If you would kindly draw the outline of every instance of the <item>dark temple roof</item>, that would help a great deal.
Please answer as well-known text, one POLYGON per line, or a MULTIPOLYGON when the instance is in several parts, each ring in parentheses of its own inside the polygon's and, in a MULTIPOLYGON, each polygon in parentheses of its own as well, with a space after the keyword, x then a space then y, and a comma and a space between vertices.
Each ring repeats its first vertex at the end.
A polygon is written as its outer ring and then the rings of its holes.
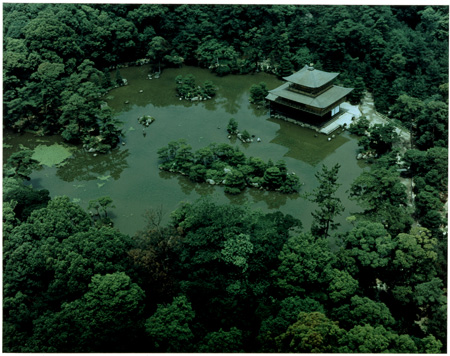
POLYGON ((313 97, 296 92, 288 90, 289 84, 291 83, 285 83, 279 87, 270 91, 266 98, 271 101, 275 101, 278 97, 290 100, 299 103, 318 108, 322 109, 326 108, 343 98, 351 92, 354 88, 346 88, 334 85, 324 92, 316 97, 313 97))

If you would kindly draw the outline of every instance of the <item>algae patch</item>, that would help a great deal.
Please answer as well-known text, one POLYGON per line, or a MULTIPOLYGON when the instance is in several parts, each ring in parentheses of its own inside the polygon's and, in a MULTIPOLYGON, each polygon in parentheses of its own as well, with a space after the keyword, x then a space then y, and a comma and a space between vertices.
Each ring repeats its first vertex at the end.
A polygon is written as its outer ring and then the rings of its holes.
POLYGON ((39 145, 35 148, 33 153, 32 158, 39 162, 41 165, 45 165, 49 167, 56 165, 60 165, 63 161, 72 156, 72 154, 69 149, 57 143, 50 146, 43 145, 39 145))

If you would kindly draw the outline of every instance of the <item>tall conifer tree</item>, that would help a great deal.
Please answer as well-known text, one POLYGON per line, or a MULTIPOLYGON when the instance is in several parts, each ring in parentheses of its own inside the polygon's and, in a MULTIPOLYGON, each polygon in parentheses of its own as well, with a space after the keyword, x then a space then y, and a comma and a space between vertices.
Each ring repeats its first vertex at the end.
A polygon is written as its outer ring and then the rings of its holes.
POLYGON ((324 164, 322 167, 322 171, 317 172, 315 175, 319 182, 319 186, 307 195, 307 199, 318 204, 318 209, 311 213, 314 218, 311 229, 312 234, 319 237, 327 237, 329 234, 329 230, 335 230, 340 224, 333 221, 335 217, 344 211, 344 207, 340 199, 335 196, 335 194, 340 185, 337 182, 340 165, 337 164, 330 169, 328 169, 324 164))

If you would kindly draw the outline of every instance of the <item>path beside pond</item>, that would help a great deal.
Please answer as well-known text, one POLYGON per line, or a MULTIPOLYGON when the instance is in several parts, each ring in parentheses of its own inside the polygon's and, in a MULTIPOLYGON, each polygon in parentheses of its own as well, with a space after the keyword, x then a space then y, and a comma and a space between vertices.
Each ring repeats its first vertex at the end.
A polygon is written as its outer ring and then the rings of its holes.
MULTIPOLYGON (((365 92, 365 95, 361 101, 359 108, 361 112, 369 121, 371 125, 380 124, 387 124, 389 120, 387 117, 381 114, 376 111, 372 94, 368 92, 365 92)), ((401 154, 402 156, 410 147, 411 138, 410 133, 408 130, 397 127, 396 130, 397 134, 400 136, 400 139, 396 146, 401 148, 399 159, 401 154)), ((401 177, 400 180, 403 185, 407 188, 408 204, 410 207, 414 207, 414 199, 415 195, 413 192, 413 182, 412 178, 405 178, 401 177)))
MULTIPOLYGON (((364 116, 369 120, 372 125, 377 124, 387 124, 389 119, 385 116, 379 113, 375 109, 374 100, 372 94, 368 92, 365 92, 365 95, 361 101, 361 104, 359 105, 359 109, 363 116, 364 116)), ((410 143, 410 135, 409 131, 401 128, 396 127, 396 131, 405 143, 410 143)))

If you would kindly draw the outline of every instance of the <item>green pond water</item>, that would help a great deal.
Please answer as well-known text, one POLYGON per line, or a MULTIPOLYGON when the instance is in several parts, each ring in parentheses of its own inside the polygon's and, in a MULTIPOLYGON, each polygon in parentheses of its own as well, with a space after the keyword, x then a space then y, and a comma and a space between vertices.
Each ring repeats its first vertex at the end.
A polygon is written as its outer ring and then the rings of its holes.
MULTIPOLYGON (((357 139, 345 132, 338 134, 335 139, 328 141, 326 136, 305 128, 279 120, 269 118, 268 110, 249 103, 249 90, 252 85, 264 81, 270 90, 283 83, 274 76, 264 73, 218 77, 205 70, 193 67, 164 70, 160 78, 148 80, 149 66, 121 68, 121 75, 128 80, 129 85, 112 90, 105 96, 105 100, 115 111, 118 119, 122 121, 125 134, 124 144, 105 155, 94 156, 78 147, 71 146, 72 154, 61 167, 45 166, 32 173, 30 183, 37 189, 49 189, 51 196, 67 195, 86 209, 90 200, 103 196, 110 196, 117 208, 111 210, 111 215, 117 228, 124 233, 133 234, 145 225, 144 214, 146 210, 163 208, 165 223, 169 220, 171 212, 177 208, 182 201, 194 201, 204 195, 210 195, 219 203, 247 204, 253 209, 260 209, 265 212, 280 210, 301 219, 305 228, 309 228, 312 220, 311 212, 317 207, 297 194, 287 195, 250 188, 238 196, 225 195, 223 187, 194 183, 182 176, 158 170, 157 150, 171 141, 183 138, 196 150, 213 142, 232 144, 239 147, 247 156, 261 157, 264 161, 285 159, 289 170, 295 172, 304 184, 300 193, 309 192, 317 185, 314 175, 324 164, 330 167, 337 163, 341 164, 338 195, 347 209, 338 220, 344 229, 350 228, 345 218, 359 209, 354 201, 348 201, 346 192, 351 183, 365 168, 355 158, 357 151, 357 139), (216 96, 212 100, 196 102, 180 101, 175 92, 175 76, 193 74, 200 86, 206 80, 211 80, 218 88, 216 96), (245 129, 262 141, 245 144, 227 137, 226 126, 231 117, 237 120, 241 131, 245 129), (137 120, 140 115, 151 115, 157 120, 144 131, 137 120)), ((4 159, 23 146, 33 149, 40 145, 52 145, 56 143, 67 147, 59 137, 37 137, 27 133, 20 135, 5 131, 4 136, 4 159)))

